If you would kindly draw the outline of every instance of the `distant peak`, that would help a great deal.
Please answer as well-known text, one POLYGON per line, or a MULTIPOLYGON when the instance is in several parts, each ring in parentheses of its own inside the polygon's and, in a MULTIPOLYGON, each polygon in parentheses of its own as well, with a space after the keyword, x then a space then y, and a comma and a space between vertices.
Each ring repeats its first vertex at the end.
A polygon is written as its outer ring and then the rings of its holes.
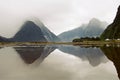
POLYGON ((92 18, 91 21, 100 21, 96 18, 92 18))
POLYGON ((30 22, 40 26, 44 26, 44 24, 36 17, 30 17, 26 19, 25 23, 29 23, 30 22))
POLYGON ((25 24, 36 24, 32 21, 26 21, 25 24))
POLYGON ((94 24, 100 24, 101 22, 101 21, 95 18, 94 18, 90 20, 88 25, 94 25, 92 24, 96 25, 94 24))
POLYGON ((22 29, 26 28, 24 27, 30 27, 28 28, 33 27, 37 27, 37 25, 32 21, 28 20, 27 22, 26 20, 21 28, 22 29))
POLYGON ((99 22, 101 21, 95 18, 93 18, 89 21, 92 22, 99 22))

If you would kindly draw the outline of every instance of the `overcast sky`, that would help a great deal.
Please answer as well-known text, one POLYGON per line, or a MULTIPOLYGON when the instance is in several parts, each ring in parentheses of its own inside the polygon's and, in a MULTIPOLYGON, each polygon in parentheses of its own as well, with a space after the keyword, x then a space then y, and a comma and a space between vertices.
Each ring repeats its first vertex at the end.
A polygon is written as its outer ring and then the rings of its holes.
POLYGON ((93 18, 97 18, 101 20, 101 21, 105 21, 109 23, 111 23, 113 20, 116 14, 117 9, 120 3, 120 0, 0 0, 0 35, 7 37, 10 37, 14 35, 26 19, 33 17, 36 17, 40 19, 46 26, 46 27, 50 29, 53 33, 58 34, 63 32, 77 27, 84 23, 88 23, 89 20, 93 18))

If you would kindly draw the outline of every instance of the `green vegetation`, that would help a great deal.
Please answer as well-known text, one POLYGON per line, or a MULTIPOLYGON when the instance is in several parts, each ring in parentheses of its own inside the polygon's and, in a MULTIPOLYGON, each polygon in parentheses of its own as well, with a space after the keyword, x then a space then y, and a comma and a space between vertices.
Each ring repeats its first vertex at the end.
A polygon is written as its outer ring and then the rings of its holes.
POLYGON ((77 45, 86 46, 101 46, 108 45, 112 46, 120 44, 120 40, 115 39, 117 40, 113 39, 115 40, 102 40, 98 37, 94 38, 95 37, 89 38, 90 37, 86 37, 84 38, 79 38, 75 39, 71 42, 73 42, 73 45, 77 45))
POLYGON ((120 39, 120 6, 119 6, 117 14, 115 20, 114 18, 114 22, 107 27, 105 31, 101 34, 100 38, 103 40, 108 39, 114 39, 112 40, 116 39, 120 39))
POLYGON ((102 40, 109 39, 120 39, 120 23, 118 24, 119 23, 114 24, 114 23, 110 25, 109 25, 107 29, 102 33, 101 38, 102 40))
POLYGON ((83 40, 79 38, 77 38, 72 41, 73 42, 83 42, 83 40))
POLYGON ((94 38, 95 37, 89 38, 90 37, 85 37, 83 38, 77 38, 72 41, 73 42, 77 42, 90 41, 99 41, 102 40, 98 37, 94 38))

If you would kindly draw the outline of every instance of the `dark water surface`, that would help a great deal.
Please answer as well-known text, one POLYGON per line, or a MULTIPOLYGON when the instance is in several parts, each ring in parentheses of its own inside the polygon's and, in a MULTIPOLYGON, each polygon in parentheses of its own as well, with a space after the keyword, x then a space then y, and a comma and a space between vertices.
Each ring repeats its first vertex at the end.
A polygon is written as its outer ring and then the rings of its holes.
POLYGON ((120 47, 85 47, 66 45, 57 46, 51 45, 53 46, 47 45, 38 46, 22 47, 8 47, 0 48, 0 80, 119 80, 118 76, 118 74, 120 78, 120 47))

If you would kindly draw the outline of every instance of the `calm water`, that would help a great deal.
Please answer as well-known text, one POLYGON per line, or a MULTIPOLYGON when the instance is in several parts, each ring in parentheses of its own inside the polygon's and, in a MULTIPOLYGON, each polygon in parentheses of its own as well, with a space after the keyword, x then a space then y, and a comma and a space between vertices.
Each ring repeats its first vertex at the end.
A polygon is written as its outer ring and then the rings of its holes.
POLYGON ((119 73, 120 75, 120 47, 99 47, 101 48, 91 47, 88 48, 77 46, 53 46, 44 45, 46 46, 32 47, 8 47, 0 48, 0 80, 119 80, 118 75, 119 73))

